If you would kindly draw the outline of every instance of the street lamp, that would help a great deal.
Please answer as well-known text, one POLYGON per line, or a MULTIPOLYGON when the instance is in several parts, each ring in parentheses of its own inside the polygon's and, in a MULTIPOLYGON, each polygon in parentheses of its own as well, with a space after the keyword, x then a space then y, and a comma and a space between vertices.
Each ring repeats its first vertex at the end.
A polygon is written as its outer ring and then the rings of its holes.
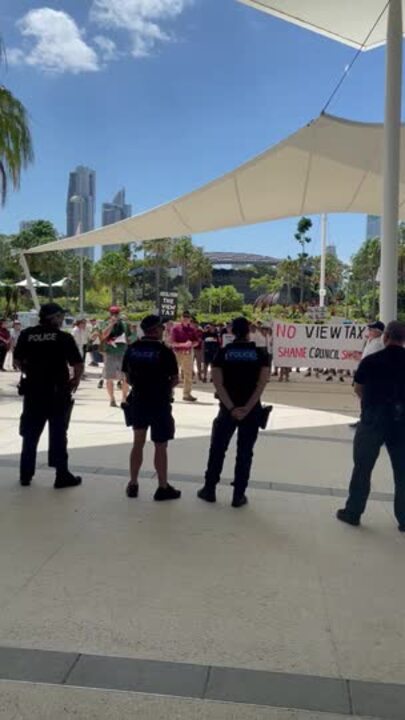
MULTIPOLYGON (((79 280, 79 312, 82 317, 84 310, 84 255, 83 248, 80 248, 79 261, 80 261, 79 280)), ((75 235, 79 235, 82 231, 82 214, 83 208, 84 198, 78 195, 74 195, 70 197, 70 202, 75 204, 79 204, 80 208, 79 215, 79 219, 77 223, 75 235)))

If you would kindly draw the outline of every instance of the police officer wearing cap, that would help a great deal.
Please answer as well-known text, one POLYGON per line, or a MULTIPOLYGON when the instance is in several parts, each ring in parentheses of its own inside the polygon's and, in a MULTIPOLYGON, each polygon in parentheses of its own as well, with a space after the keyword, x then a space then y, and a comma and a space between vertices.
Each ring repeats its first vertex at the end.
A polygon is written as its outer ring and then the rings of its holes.
POLYGON ((357 527, 365 510, 370 491, 372 472, 380 452, 382 445, 386 446, 393 467, 395 489, 394 510, 400 532, 405 532, 405 347, 405 324, 393 321, 387 327, 384 334, 384 349, 365 357, 360 364, 354 378, 355 390, 361 401, 361 419, 356 431, 354 442, 354 467, 351 479, 348 498, 345 508, 338 510, 337 517, 340 521, 357 527))
POLYGON ((155 446, 154 463, 158 479, 158 486, 153 499, 158 502, 179 499, 182 494, 168 483, 167 474, 168 461, 167 456, 168 442, 174 439, 175 425, 171 407, 174 387, 178 384, 178 366, 174 352, 162 342, 164 327, 157 315, 149 315, 140 323, 144 336, 135 342, 128 348, 124 357, 122 369, 132 389, 123 407, 127 426, 132 426, 134 433, 134 442, 130 460, 131 478, 126 490, 128 498, 138 498, 139 487, 138 478, 143 460, 143 452, 149 427, 151 431, 151 438, 155 446))
POLYGON ((20 423, 20 433, 23 439, 20 467, 20 482, 22 486, 29 486, 35 474, 37 446, 47 421, 49 425, 49 446, 48 465, 57 469, 54 486, 57 489, 81 485, 81 478, 70 473, 68 469, 67 432, 73 404, 72 395, 78 387, 83 370, 83 362, 72 335, 61 330, 64 319, 64 311, 57 303, 47 303, 40 308, 39 325, 22 331, 19 337, 14 353, 14 359, 22 374, 19 391, 23 396, 23 411, 20 423), (69 367, 73 368, 73 377, 70 378, 69 367))
POLYGON ((216 501, 216 486, 219 482, 226 454, 230 441, 236 430, 238 431, 237 450, 232 507, 239 508, 247 503, 246 490, 248 484, 255 445, 260 427, 265 427, 271 407, 263 408, 260 401, 263 392, 269 379, 270 369, 268 352, 263 348, 259 348, 249 339, 250 325, 246 318, 240 317, 233 321, 232 330, 235 340, 217 352, 213 365, 213 380, 220 402, 219 413, 213 424, 211 443, 204 487, 198 491, 198 498, 212 503, 216 501))

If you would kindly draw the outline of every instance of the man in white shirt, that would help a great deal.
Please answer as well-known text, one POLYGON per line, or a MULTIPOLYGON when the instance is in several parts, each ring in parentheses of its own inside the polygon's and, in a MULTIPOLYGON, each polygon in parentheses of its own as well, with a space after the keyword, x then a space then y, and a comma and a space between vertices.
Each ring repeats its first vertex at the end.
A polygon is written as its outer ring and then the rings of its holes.
POLYGON ((263 334, 262 324, 259 320, 256 324, 252 323, 250 331, 250 341, 255 343, 256 347, 267 348, 267 339, 264 333, 263 334))
POLYGON ((385 329, 385 325, 381 321, 377 321, 368 325, 367 341, 365 346, 363 350, 362 359, 370 355, 380 351, 384 349, 383 337, 385 329))

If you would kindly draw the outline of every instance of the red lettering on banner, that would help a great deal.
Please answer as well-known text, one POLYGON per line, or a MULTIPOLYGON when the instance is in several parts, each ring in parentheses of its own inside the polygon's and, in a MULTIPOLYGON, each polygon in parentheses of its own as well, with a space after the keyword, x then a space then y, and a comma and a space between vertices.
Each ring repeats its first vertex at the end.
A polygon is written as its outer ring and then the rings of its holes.
POLYGON ((292 325, 285 325, 277 324, 276 335, 278 337, 287 337, 288 339, 292 339, 295 337, 296 333, 296 327, 292 325))
POLYGON ((362 358, 362 353, 358 351, 353 351, 343 350, 341 354, 341 359, 344 360, 353 360, 357 362, 360 362, 362 358))
POLYGON ((278 351, 278 357, 285 357, 298 358, 305 359, 307 355, 306 354, 307 348, 303 347, 297 347, 293 348, 285 347, 280 347, 278 351))

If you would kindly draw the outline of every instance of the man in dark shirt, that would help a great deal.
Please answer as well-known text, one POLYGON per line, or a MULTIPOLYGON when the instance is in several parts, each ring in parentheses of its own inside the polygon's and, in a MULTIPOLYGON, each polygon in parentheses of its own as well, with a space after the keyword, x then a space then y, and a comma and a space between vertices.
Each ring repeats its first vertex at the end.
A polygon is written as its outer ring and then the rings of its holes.
POLYGON ((24 396, 23 411, 20 423, 20 433, 23 439, 23 444, 20 465, 20 484, 28 487, 35 474, 37 446, 46 423, 49 422, 49 466, 56 468, 55 489, 81 485, 81 478, 71 474, 68 469, 67 432, 73 405, 72 395, 78 387, 83 370, 83 362, 73 337, 61 330, 64 317, 64 310, 54 302, 41 306, 39 318, 40 325, 21 331, 14 353, 14 359, 23 376, 20 385, 20 393, 24 396), (73 368, 73 377, 70 379, 69 366, 73 368))
POLYGON ((203 332, 203 345, 204 361, 203 382, 206 383, 208 379, 208 370, 211 368, 219 348, 220 342, 219 334, 215 328, 215 326, 211 324, 207 324, 203 332))
POLYGON ((171 408, 174 387, 178 384, 178 366, 174 352, 162 342, 164 328, 158 316, 150 315, 142 320, 141 327, 144 335, 142 339, 134 343, 128 348, 124 357, 122 369, 132 390, 124 406, 127 426, 132 426, 134 431, 134 443, 130 458, 131 478, 126 491, 129 498, 137 498, 139 489, 138 478, 143 460, 143 451, 146 440, 147 430, 151 427, 151 438, 155 445, 154 463, 158 478, 159 486, 154 496, 155 501, 171 500, 180 498, 181 492, 172 487, 167 480, 167 443, 174 438, 175 426, 171 408))
POLYGON ((238 508, 248 503, 245 493, 248 484, 253 456, 253 451, 263 419, 263 409, 259 401, 269 379, 269 357, 267 352, 249 341, 249 321, 242 317, 235 320, 232 325, 232 330, 235 340, 219 350, 213 364, 213 380, 220 402, 219 413, 213 424, 211 443, 204 487, 198 491, 198 497, 208 502, 216 502, 216 486, 219 482, 226 453, 231 439, 238 428, 237 452, 232 506, 238 508))
POLYGON ((400 532, 405 532, 405 347, 405 324, 393 321, 387 326, 384 336, 385 349, 366 357, 360 364, 354 378, 355 390, 361 401, 361 419, 357 429, 354 441, 354 467, 349 490, 349 495, 345 508, 337 511, 338 519, 351 525, 358 526, 370 493, 371 475, 382 446, 386 445, 394 472, 395 493, 394 510, 400 532))

